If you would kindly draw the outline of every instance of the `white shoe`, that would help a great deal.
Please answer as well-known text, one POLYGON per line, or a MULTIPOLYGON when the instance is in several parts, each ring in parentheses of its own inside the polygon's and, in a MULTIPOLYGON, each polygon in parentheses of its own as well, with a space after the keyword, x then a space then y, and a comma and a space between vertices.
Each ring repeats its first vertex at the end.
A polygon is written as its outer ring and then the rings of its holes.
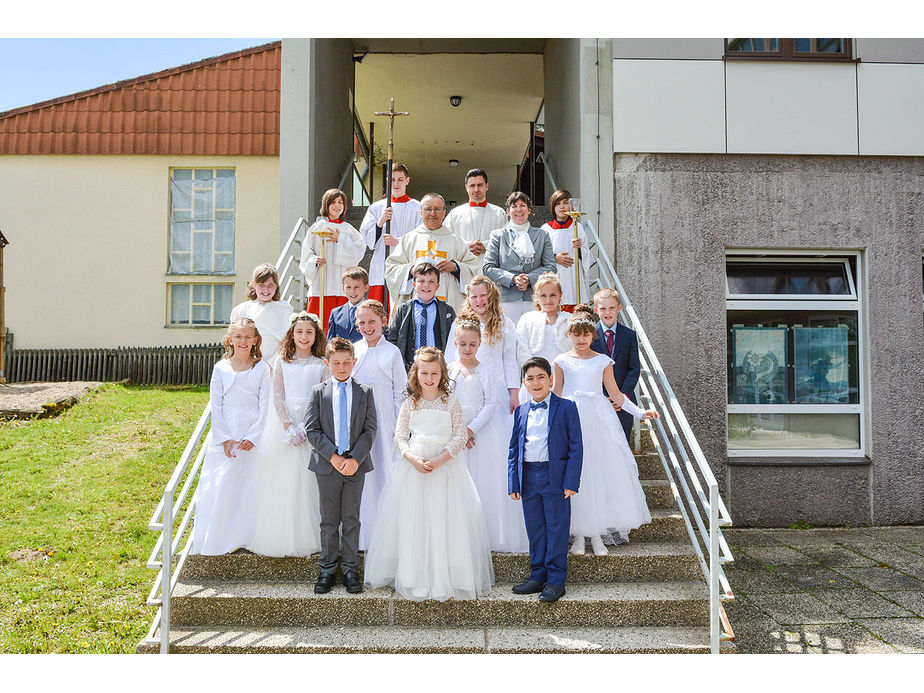
POLYGON ((570 552, 571 554, 580 555, 585 555, 585 537, 581 536, 575 536, 574 540, 571 547, 570 552))
POLYGON ((608 550, 605 546, 601 536, 595 536, 591 538, 591 545, 594 555, 599 556, 603 556, 608 555, 608 550))
POLYGON ((628 532, 624 533, 616 531, 612 534, 614 541, 614 545, 617 546, 629 543, 628 532))

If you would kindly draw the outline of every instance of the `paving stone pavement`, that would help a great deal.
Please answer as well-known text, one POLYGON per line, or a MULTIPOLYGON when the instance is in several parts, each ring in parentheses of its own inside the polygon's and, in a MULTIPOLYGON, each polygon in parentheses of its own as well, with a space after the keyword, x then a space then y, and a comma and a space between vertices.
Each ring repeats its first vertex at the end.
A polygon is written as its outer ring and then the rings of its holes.
POLYGON ((725 568, 736 599, 725 605, 734 633, 738 653, 924 653, 924 526, 793 530, 757 529, 729 529, 724 532, 736 561, 725 568))

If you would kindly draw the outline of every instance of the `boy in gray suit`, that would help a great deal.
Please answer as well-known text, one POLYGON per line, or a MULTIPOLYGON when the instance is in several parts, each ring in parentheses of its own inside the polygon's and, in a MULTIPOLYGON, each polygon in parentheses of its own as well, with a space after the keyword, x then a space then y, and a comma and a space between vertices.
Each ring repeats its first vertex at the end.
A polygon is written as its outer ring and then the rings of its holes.
POLYGON ((373 470, 370 454, 376 431, 376 415, 372 389, 353 380, 351 376, 355 362, 353 344, 346 339, 338 336, 327 343, 325 362, 332 373, 332 379, 313 387, 306 417, 307 437, 313 448, 309 461, 309 469, 315 472, 320 496, 320 530, 321 550, 318 562, 320 574, 314 589, 317 594, 327 593, 335 583, 338 564, 338 550, 342 555, 342 566, 347 593, 360 593, 363 589, 358 560, 358 541, 360 529, 360 505, 365 473, 373 470))

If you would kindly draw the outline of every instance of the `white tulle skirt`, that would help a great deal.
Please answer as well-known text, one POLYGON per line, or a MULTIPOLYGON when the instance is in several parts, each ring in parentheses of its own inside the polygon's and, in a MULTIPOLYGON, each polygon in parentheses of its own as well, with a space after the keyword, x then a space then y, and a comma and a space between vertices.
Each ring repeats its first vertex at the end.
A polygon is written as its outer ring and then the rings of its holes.
MULTIPOLYGON (((507 493, 508 485, 507 461, 512 424, 512 416, 502 416, 500 411, 477 433, 475 446, 461 453, 480 498, 488 534, 491 551, 520 553, 528 552, 529 546, 521 502, 512 500, 507 493)), ((506 400, 502 405, 507 408, 506 400)))
MULTIPOLYGON (((250 466, 248 482, 254 497, 251 514, 252 532, 246 547, 252 552, 272 557, 307 556, 320 551, 320 526, 319 495, 314 473, 307 468, 311 447, 307 441, 297 446, 286 443, 283 425, 275 412, 270 412, 255 463, 250 466)), ((308 401, 287 399, 286 404, 292 422, 303 422, 308 401)))
MULTIPOLYGON (((413 600, 473 599, 488 592, 494 583, 493 566, 487 532, 478 494, 462 459, 454 458, 427 474, 421 473, 402 456, 396 463, 382 493, 376 525, 365 559, 364 580, 370 587, 393 586, 400 595, 413 600)), ((434 442, 429 445, 420 444, 415 452, 424 457, 440 455, 445 443, 434 442)))
POLYGON ((617 415, 608 399, 601 394, 576 392, 567 397, 576 402, 580 418, 584 452, 579 491, 571 500, 571 535, 576 536, 596 536, 603 535, 614 529, 624 532, 650 522, 651 517, 639 479, 636 460, 630 450, 617 415))
POLYGON ((372 446, 371 455, 373 470, 365 474, 360 510, 360 532, 358 548, 364 551, 369 547, 379 513, 380 499, 387 480, 395 464, 395 460, 398 453, 393 441, 397 418, 393 403, 393 391, 389 388, 380 385, 373 385, 377 423, 377 433, 372 446))

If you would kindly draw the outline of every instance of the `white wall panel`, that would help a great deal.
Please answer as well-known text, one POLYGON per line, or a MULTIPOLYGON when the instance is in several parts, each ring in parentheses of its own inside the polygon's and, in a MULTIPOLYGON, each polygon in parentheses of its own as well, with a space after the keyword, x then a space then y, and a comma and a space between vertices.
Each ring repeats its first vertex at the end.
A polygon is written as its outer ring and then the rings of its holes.
POLYGON ((861 155, 924 155, 924 65, 896 64, 862 64, 858 65, 859 141, 861 155))
POLYGON ((728 153, 835 154, 858 154, 856 64, 823 64, 780 62, 730 62, 725 63, 728 153))
POLYGON ((684 60, 613 60, 613 67, 613 145, 616 152, 725 153, 724 64, 720 61, 684 60))

